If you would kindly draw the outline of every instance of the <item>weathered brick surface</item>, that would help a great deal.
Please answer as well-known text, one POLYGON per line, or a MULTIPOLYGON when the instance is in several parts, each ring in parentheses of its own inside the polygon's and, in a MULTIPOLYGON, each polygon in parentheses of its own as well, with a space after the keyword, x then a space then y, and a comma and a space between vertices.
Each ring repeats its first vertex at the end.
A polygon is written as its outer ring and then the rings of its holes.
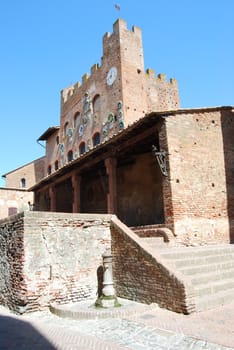
POLYGON ((93 138, 96 133, 100 133, 100 141, 103 142, 130 124, 152 111, 176 109, 180 106, 178 87, 175 79, 167 80, 164 74, 156 75, 152 69, 145 70, 141 29, 135 26, 129 31, 125 21, 118 19, 113 26, 113 33, 106 33, 103 37, 103 54, 100 65, 96 64, 82 77, 82 81, 62 90, 61 99, 60 129, 48 137, 46 151, 46 169, 49 165, 53 173, 55 169, 55 161, 61 169, 68 162, 68 152, 72 152, 75 159, 81 155, 79 148, 82 142, 86 144, 86 151, 93 148, 93 138), (107 84, 107 76, 111 68, 116 69, 117 75, 112 84, 107 84), (57 144, 57 135, 60 139, 57 144))
POLYGON ((24 259, 24 238, 23 240, 24 222, 23 213, 21 213, 8 219, 0 221, 0 299, 1 303, 8 306, 15 305, 16 310, 20 306, 25 304, 25 297, 26 287, 24 279, 24 273, 23 269, 24 259))
POLYGON ((164 197, 165 215, 167 226, 173 229, 179 243, 186 244, 207 244, 223 242, 230 242, 233 238, 233 217, 234 185, 232 173, 234 168, 233 155, 233 136, 234 129, 233 112, 222 110, 198 111, 194 110, 184 114, 175 114, 165 119, 164 134, 167 139, 164 143, 168 152, 168 159, 169 177, 164 180, 164 197))
POLYGON ((110 233, 109 226, 110 216, 106 215, 66 214, 60 213, 26 212, 0 221, 0 289, 1 303, 18 312, 28 312, 46 307, 49 303, 54 301, 61 303, 81 300, 91 296, 95 297, 97 289, 97 269, 102 263, 102 255, 106 249, 110 249, 110 233))
POLYGON ((146 303, 157 303, 162 307, 178 312, 187 313, 194 311, 193 289, 189 287, 190 282, 183 279, 170 267, 168 268, 165 263, 159 257, 151 254, 149 248, 146 248, 137 236, 126 226, 117 219, 113 217, 111 224, 112 254, 113 256, 113 270, 116 289, 118 296, 129 299, 146 303))

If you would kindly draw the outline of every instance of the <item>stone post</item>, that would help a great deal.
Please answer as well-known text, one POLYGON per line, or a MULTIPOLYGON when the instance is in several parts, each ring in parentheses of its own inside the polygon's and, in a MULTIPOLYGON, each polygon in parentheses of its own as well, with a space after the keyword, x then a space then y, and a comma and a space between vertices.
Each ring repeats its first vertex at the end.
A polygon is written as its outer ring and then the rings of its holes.
POLYGON ((103 259, 103 287, 101 296, 98 298, 95 304, 96 307, 107 308, 119 307, 120 305, 116 296, 114 286, 112 272, 112 256, 110 251, 107 251, 102 255, 103 259))
POLYGON ((108 252, 108 251, 103 254, 103 287, 102 292, 104 296, 114 296, 115 294, 115 292, 113 284, 112 267, 112 257, 111 252, 108 252))

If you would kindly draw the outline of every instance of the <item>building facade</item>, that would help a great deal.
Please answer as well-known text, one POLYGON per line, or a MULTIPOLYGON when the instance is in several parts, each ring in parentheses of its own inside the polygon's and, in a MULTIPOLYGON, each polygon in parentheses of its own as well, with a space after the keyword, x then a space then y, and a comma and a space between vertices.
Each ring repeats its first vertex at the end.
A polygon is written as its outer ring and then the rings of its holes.
POLYGON ((131 227, 150 225, 156 225, 170 229, 176 241, 180 244, 203 244, 219 242, 228 242, 233 240, 233 211, 234 187, 232 174, 233 164, 233 107, 216 107, 180 110, 178 87, 175 78, 167 82, 163 73, 156 76, 152 69, 144 70, 141 30, 135 26, 130 32, 123 20, 117 20, 113 26, 113 34, 107 33, 103 38, 103 54, 101 66, 95 65, 91 68, 91 75, 85 74, 82 79, 82 84, 78 83, 62 90, 60 126, 50 128, 38 139, 46 141, 46 161, 45 170, 48 175, 32 187, 35 194, 35 205, 37 210, 80 213, 114 213, 126 224, 131 227))
POLYGON ((153 111, 179 109, 179 98, 177 82, 174 78, 167 82, 164 74, 156 76, 152 69, 145 70, 142 43, 142 34, 140 29, 134 26, 132 31, 127 30, 126 21, 118 20, 113 26, 113 34, 108 33, 103 36, 103 54, 101 66, 95 64, 91 69, 91 74, 85 74, 82 78, 82 84, 78 83, 62 90, 61 95, 61 106, 60 127, 49 128, 38 140, 46 140, 46 171, 50 174, 90 150, 97 145, 104 142, 140 118, 144 117, 148 113, 153 111))
POLYGON ((144 70, 141 30, 135 27, 129 32, 124 21, 118 20, 113 27, 113 33, 103 36, 103 54, 101 66, 93 65, 90 76, 84 74, 82 84, 78 83, 61 91, 61 110, 60 125, 50 127, 39 137, 39 141, 46 141, 46 154, 37 165, 33 163, 6 174, 7 185, 16 187, 13 193, 34 194, 34 211, 21 213, 0 221, 0 303, 19 313, 40 310, 54 303, 69 303, 96 296, 101 279, 97 280, 97 275, 102 263, 102 254, 110 249, 113 257, 113 274, 117 296, 149 304, 156 303, 173 311, 187 313, 199 311, 233 300, 233 246, 227 243, 234 243, 234 108, 230 106, 189 109, 180 109, 178 87, 175 78, 167 82, 163 74, 156 76, 152 69, 144 70), (33 178, 32 185, 26 189, 29 184, 27 174, 33 178))
POLYGON ((3 175, 5 179, 5 187, 0 188, 0 219, 16 214, 25 210, 32 210, 34 206, 33 197, 34 199, 33 192, 30 192, 27 190, 38 182, 44 177, 45 162, 45 156, 35 160, 3 175))

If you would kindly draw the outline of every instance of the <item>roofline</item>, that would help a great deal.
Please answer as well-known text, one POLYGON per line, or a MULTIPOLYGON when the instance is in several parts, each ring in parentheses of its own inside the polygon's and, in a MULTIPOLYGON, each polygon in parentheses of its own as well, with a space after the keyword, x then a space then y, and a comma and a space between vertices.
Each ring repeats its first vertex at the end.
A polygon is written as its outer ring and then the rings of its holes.
POLYGON ((43 141, 47 140, 49 136, 50 136, 55 132, 61 128, 58 126, 51 126, 53 127, 49 127, 37 140, 38 141, 43 141))
POLYGON ((230 106, 232 105, 228 106, 221 106, 205 107, 189 108, 179 109, 167 111, 155 112, 151 112, 150 114, 156 114, 165 115, 163 116, 169 115, 167 116, 174 114, 181 114, 191 112, 203 112, 208 111, 225 110, 230 110, 234 109, 234 106, 230 106))
POLYGON ((2 187, 1 185, 0 190, 1 192, 2 190, 5 191, 14 191, 25 192, 29 192, 27 193, 32 192, 27 190, 29 189, 24 189, 9 187, 10 188, 6 187, 2 187))
POLYGON ((2 178, 4 178, 8 175, 18 170, 31 164, 44 158, 45 158, 47 157, 44 156, 40 157, 36 159, 21 166, 17 168, 2 175, 2 178))
POLYGON ((76 164, 79 164, 83 159, 90 157, 94 153, 100 150, 104 149, 113 143, 117 142, 119 138, 121 138, 141 125, 143 125, 150 121, 154 116, 156 120, 163 119, 172 115, 181 114, 203 112, 209 111, 228 110, 233 110, 234 106, 219 106, 215 107, 209 107, 182 109, 172 110, 168 111, 151 112, 140 118, 134 122, 124 129, 118 132, 111 137, 107 140, 94 147, 90 150, 86 152, 78 158, 71 161, 51 174, 45 177, 39 182, 27 190, 33 191, 40 187, 41 184, 50 182, 56 177, 62 176, 65 170, 70 168, 76 164))

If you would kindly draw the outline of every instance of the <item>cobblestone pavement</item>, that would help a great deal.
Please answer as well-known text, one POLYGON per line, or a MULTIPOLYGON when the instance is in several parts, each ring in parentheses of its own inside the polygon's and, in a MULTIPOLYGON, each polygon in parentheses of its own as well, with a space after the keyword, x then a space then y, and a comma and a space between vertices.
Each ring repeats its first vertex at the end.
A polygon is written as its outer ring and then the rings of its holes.
POLYGON ((234 349, 234 304, 202 313, 194 314, 187 316, 173 313, 157 307, 152 308, 139 314, 133 314, 129 313, 123 317, 102 319, 86 320, 80 320, 64 319, 54 315, 48 311, 34 313, 21 316, 16 316, 10 313, 4 308, 0 307, 0 349, 23 350, 95 350, 125 350, 129 349, 138 350, 225 350, 234 349))

